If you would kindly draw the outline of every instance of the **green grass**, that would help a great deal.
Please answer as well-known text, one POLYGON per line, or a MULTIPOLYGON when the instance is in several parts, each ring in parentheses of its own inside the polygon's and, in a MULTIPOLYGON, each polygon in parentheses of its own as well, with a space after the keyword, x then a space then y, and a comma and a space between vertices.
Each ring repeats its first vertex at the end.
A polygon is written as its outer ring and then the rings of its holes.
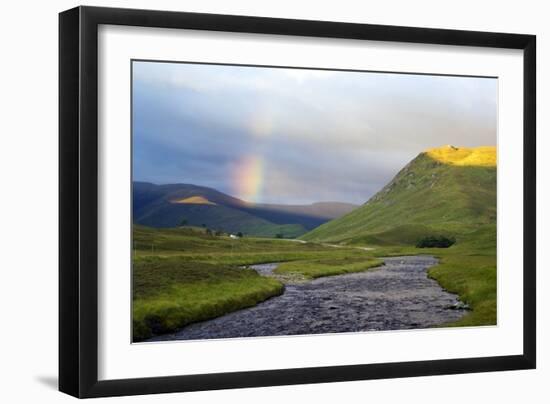
POLYGON ((164 333, 175 330, 191 323, 216 317, 236 310, 254 305, 268 298, 283 293, 283 285, 275 279, 262 277, 253 270, 200 263, 192 263, 181 260, 177 257, 166 259, 156 259, 142 260, 134 263, 133 274, 133 333, 134 341, 142 340, 151 336, 155 333, 164 333))
POLYGON ((206 234, 205 229, 198 227, 191 227, 164 229, 156 229, 138 225, 134 225, 133 234, 133 245, 137 256, 162 255, 203 254, 207 253, 216 254, 230 254, 262 252, 287 251, 313 251, 327 249, 313 244, 304 244, 282 239, 245 237, 240 239, 232 239, 226 236, 214 236, 206 234))
POLYGON ((450 292, 458 294, 461 300, 467 303, 473 310, 457 321, 446 326, 467 326, 496 325, 497 321, 496 261, 493 256, 473 255, 469 256, 453 255, 441 256, 440 264, 430 269, 428 274, 450 292))
POLYGON ((491 225, 483 226, 467 235, 463 236, 460 242, 449 248, 420 249, 410 246, 387 246, 378 248, 371 253, 376 256, 392 256, 426 254, 435 256, 439 259, 439 263, 428 270, 428 276, 436 280, 444 288, 450 292, 458 295, 460 300, 468 304, 472 310, 460 320, 443 326, 470 326, 497 325, 497 293, 496 242, 496 225, 491 225))
POLYGON ((473 310, 457 322, 450 324, 457 326, 497 325, 497 288, 496 225, 486 225, 469 234, 469 239, 464 239, 461 243, 448 249, 444 249, 438 254, 434 254, 440 257, 441 261, 439 265, 429 270, 428 275, 435 279, 446 289, 459 295, 460 299, 470 305, 473 310))
POLYGON ((275 269, 274 273, 282 275, 300 276, 306 279, 312 279, 327 276, 331 276, 364 271, 380 265, 384 262, 373 258, 360 257, 354 258, 347 256, 339 259, 333 258, 295 261, 283 263, 275 269))

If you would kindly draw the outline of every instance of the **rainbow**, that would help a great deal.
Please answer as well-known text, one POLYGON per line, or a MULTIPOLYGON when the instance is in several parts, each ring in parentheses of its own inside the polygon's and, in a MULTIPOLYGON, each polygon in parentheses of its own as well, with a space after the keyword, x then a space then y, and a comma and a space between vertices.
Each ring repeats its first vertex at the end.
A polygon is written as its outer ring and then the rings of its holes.
POLYGON ((235 196, 245 201, 254 203, 259 201, 259 198, 261 194, 263 182, 263 161, 257 156, 244 156, 236 163, 232 170, 231 177, 235 196))

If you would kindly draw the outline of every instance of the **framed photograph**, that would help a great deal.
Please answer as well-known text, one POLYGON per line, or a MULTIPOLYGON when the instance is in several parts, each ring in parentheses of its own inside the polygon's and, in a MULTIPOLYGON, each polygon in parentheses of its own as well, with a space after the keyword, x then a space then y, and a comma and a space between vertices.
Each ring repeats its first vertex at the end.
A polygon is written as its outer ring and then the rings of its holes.
POLYGON ((60 13, 59 91, 60 181, 60 255, 59 390, 79 398, 478 372, 534 368, 536 363, 535 212, 535 36, 527 35, 175 12, 80 7, 60 13))

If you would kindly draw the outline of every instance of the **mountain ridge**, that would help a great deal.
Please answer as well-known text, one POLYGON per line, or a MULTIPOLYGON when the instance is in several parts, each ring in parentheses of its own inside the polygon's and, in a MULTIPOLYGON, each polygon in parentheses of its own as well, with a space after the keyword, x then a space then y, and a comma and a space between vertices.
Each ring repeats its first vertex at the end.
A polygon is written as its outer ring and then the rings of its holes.
POLYGON ((153 227, 174 227, 179 225, 184 219, 188 224, 200 226, 204 225, 214 229, 219 229, 229 232, 241 232, 246 234, 264 236, 274 236, 280 234, 286 237, 295 237, 304 233, 333 218, 348 212, 358 206, 339 202, 321 202, 305 205, 254 204, 223 193, 212 188, 191 184, 171 184, 157 185, 149 182, 135 181, 133 185, 133 217, 135 223, 153 227))
POLYGON ((326 223, 300 237, 309 241, 384 244, 414 244, 420 237, 437 234, 448 235, 460 238, 484 226, 496 227, 496 147, 486 146, 475 148, 466 148, 451 146, 429 149, 419 154, 399 171, 390 182, 364 204, 350 213, 326 223))

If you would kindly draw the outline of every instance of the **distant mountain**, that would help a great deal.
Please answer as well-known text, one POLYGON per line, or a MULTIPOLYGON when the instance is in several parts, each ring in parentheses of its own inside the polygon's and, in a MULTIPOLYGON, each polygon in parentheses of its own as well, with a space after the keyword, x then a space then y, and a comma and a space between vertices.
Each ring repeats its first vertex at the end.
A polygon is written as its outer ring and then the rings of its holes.
POLYGON ((305 240, 383 245, 388 244, 413 244, 423 237, 433 235, 451 235, 459 239, 472 232, 483 231, 490 235, 496 235, 496 147, 461 148, 446 146, 421 153, 401 170, 386 186, 362 206, 343 216, 322 225, 301 237, 305 240))
POLYGON ((341 216, 349 212, 358 207, 358 205, 340 202, 317 202, 309 205, 287 205, 265 204, 257 204, 256 207, 262 209, 273 211, 291 213, 304 215, 321 219, 326 219, 330 220, 341 216))
POLYGON ((188 225, 202 226, 234 233, 241 232, 245 234, 260 236, 274 236, 281 233, 284 237, 296 237, 332 219, 349 212, 358 206, 350 204, 337 202, 323 202, 306 205, 253 204, 228 195, 211 188, 188 184, 179 184, 157 185, 145 182, 133 182, 133 218, 135 223, 153 227, 173 227, 178 226, 185 220, 188 225))

